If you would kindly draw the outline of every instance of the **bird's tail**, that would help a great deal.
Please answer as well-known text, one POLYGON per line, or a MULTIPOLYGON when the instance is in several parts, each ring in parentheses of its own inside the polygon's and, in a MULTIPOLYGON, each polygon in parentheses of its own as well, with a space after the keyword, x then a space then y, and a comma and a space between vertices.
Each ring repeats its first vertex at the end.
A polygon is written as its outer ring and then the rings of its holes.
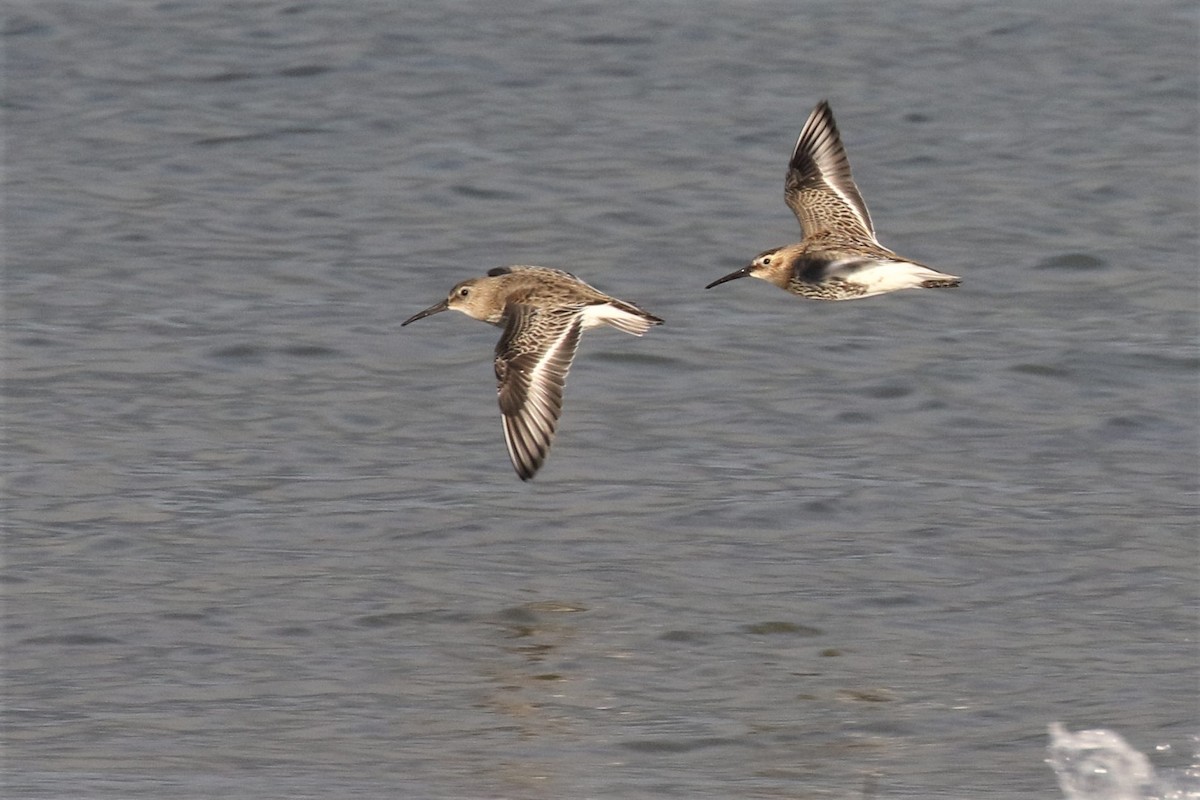
POLYGON ((646 312, 630 303, 622 301, 612 301, 601 307, 595 315, 596 323, 606 323, 623 332, 638 336, 645 334, 651 327, 662 324, 663 320, 646 312))

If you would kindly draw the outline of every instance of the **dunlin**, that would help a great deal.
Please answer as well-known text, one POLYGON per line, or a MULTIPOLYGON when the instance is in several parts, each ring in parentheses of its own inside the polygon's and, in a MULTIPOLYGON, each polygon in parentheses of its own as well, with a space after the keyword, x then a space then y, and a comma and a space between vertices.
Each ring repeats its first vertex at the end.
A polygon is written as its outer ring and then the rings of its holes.
POLYGON ((509 266, 490 270, 485 277, 468 279, 456 285, 444 300, 408 318, 401 326, 450 308, 471 317, 505 328, 495 350, 494 364, 506 443, 514 467, 521 480, 530 480, 542 465, 553 439, 561 411, 564 384, 584 329, 606 324, 638 337, 663 321, 632 304, 604 294, 566 271, 536 266, 509 266))
POLYGON ((869 213, 851 175, 849 163, 827 101, 822 101, 811 112, 800 134, 791 157, 785 183, 785 200, 799 221, 804 236, 801 242, 760 252, 750 264, 709 284, 706 289, 745 276, 762 279, 801 297, 825 300, 857 299, 908 288, 938 288, 959 286, 961 279, 900 256, 877 241, 869 213))

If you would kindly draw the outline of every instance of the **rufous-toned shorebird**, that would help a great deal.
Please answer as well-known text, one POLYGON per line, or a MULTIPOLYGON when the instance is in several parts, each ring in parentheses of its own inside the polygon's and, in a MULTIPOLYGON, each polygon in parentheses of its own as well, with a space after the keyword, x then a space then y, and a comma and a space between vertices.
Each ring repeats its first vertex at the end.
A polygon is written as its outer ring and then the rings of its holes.
POLYGON ((512 463, 521 480, 530 480, 542 465, 553 439, 562 408, 563 388, 583 330, 606 324, 638 337, 663 320, 628 302, 606 295, 566 271, 536 266, 509 266, 492 269, 483 277, 469 279, 457 284, 445 299, 403 321, 402 326, 449 308, 505 329, 495 349, 494 364, 505 438, 512 463))
POLYGON ((785 201, 799 221, 804 236, 801 242, 760 252, 750 264, 709 284, 706 289, 746 276, 762 279, 801 297, 825 300, 846 300, 863 298, 907 288, 938 288, 959 286, 961 279, 900 256, 877 241, 869 213, 851 174, 849 163, 828 103, 822 100, 811 112, 800 134, 791 157, 785 181, 785 201))

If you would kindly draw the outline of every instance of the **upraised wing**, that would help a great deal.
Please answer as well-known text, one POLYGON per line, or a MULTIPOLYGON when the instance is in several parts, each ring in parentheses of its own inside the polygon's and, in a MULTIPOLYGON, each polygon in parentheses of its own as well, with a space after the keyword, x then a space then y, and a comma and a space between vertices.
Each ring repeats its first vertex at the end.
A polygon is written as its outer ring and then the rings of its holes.
POLYGON ((805 237, 820 233, 832 233, 875 242, 873 225, 865 203, 852 177, 848 160, 827 101, 822 101, 811 112, 799 136, 790 161, 785 183, 785 200, 798 219, 805 237))

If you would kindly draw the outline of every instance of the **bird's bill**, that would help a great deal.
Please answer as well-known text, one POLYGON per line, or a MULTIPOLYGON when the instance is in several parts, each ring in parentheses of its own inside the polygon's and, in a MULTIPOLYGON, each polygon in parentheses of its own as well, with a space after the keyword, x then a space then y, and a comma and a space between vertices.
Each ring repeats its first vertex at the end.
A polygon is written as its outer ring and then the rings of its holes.
POLYGON ((751 267, 749 265, 716 280, 704 287, 709 289, 721 284, 740 278, 750 276, 750 271, 751 267))
POLYGON ((448 309, 448 300, 443 300, 424 310, 419 312, 401 323, 402 327, 418 320, 446 310, 448 309))

